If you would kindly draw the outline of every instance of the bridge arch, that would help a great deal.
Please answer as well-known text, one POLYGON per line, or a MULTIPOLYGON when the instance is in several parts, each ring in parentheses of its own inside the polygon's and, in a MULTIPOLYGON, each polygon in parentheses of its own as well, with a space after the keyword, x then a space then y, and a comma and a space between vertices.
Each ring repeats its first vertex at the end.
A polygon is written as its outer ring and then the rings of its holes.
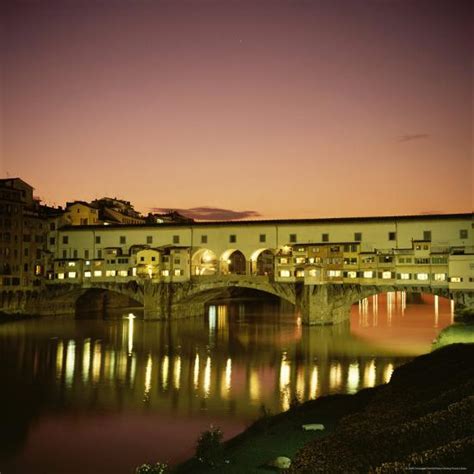
POLYGON ((274 259, 276 251, 275 249, 262 247, 256 250, 251 254, 250 259, 250 274, 255 275, 267 275, 272 276, 274 273, 274 259))
POLYGON ((235 248, 231 248, 223 252, 220 258, 220 273, 224 275, 245 275, 247 272, 247 261, 245 256, 243 252, 235 248))
POLYGON ((212 275, 217 274, 219 270, 218 265, 219 264, 218 259, 215 253, 211 250, 207 248, 201 248, 194 253, 191 259, 191 274, 195 276, 212 275))

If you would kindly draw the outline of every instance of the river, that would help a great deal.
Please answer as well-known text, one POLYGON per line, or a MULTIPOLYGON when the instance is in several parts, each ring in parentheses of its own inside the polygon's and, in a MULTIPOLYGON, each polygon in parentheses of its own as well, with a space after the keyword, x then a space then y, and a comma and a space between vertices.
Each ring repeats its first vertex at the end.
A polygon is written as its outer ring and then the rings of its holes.
POLYGON ((141 321, 139 312, 132 309, 114 312, 107 320, 49 318, 0 324, 0 470, 1 474, 18 473, 131 473, 138 464, 158 461, 176 463, 192 455, 198 434, 213 425, 221 427, 227 439, 242 431, 265 410, 275 413, 285 410, 297 399, 301 401, 332 393, 350 393, 388 381, 394 368, 415 356, 430 351, 432 342, 440 330, 452 323, 452 306, 449 300, 426 295, 412 303, 406 294, 394 293, 370 298, 352 307, 350 323, 331 327, 305 327, 292 307, 285 307, 275 300, 245 301, 212 304, 202 318, 180 320, 170 323, 141 321))

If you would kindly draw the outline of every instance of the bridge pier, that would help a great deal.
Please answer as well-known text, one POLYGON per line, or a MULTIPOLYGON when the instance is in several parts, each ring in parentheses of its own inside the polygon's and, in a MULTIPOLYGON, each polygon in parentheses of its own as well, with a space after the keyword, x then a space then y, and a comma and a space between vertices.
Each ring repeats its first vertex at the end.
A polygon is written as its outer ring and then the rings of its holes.
POLYGON ((350 295, 341 285, 331 284, 324 284, 322 285, 300 285, 303 287, 297 289, 297 305, 301 312, 302 318, 302 323, 306 325, 330 325, 343 322, 348 321, 350 317, 351 305, 350 295))

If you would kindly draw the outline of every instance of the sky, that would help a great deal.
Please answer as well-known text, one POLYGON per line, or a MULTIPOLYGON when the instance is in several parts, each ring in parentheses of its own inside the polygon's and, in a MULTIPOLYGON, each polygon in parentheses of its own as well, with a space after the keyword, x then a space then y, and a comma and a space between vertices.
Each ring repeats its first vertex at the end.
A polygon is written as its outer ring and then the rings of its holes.
POLYGON ((105 195, 130 200, 142 212, 174 208, 197 218, 297 218, 471 212, 473 208, 473 26, 472 1, 466 0, 65 0, 58 1, 6 0, 1 8, 1 68, 0 177, 20 177, 34 186, 36 194, 49 204, 64 205, 65 201, 97 199, 105 195))

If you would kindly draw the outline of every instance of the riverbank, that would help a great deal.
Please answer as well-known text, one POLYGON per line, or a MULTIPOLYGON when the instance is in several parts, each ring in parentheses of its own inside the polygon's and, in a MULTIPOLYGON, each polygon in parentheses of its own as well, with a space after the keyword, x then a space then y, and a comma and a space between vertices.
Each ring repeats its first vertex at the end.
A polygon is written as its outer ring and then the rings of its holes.
POLYGON ((0 310, 0 324, 5 323, 21 321, 25 320, 36 319, 37 319, 41 317, 37 315, 18 313, 9 313, 1 312, 0 310))
MULTIPOLYGON (((417 358, 394 371, 390 383, 361 391, 354 395, 328 396, 304 403, 276 416, 264 416, 240 435, 225 443, 222 458, 225 462, 217 470, 228 473, 261 473, 268 469, 263 466, 278 455, 292 458, 291 472, 402 472, 410 468, 435 466, 466 468, 474 468, 474 344, 453 344, 417 358), (302 424, 323 423, 326 431, 303 431, 302 424)), ((172 469, 174 473, 214 473, 217 469, 204 466, 194 458, 172 469)))

